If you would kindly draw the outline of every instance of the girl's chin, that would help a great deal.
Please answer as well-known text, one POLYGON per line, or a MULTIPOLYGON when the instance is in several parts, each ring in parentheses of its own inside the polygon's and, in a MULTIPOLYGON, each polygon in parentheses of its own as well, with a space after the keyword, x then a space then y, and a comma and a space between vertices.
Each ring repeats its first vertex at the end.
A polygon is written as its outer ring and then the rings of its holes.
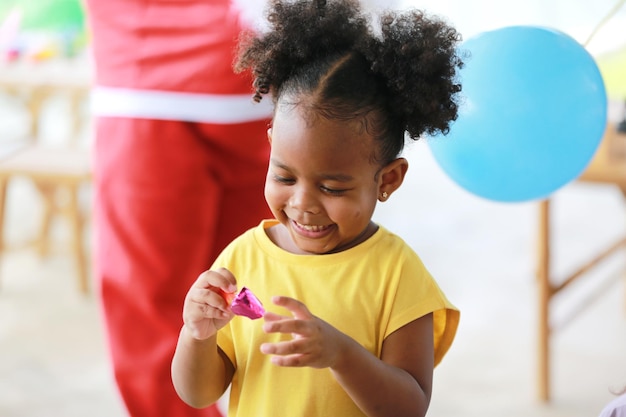
POLYGON ((292 230, 291 238, 292 242, 297 249, 300 254, 325 254, 333 251, 335 248, 334 246, 330 247, 328 240, 313 239, 306 237, 302 236, 301 234, 297 233, 292 230))

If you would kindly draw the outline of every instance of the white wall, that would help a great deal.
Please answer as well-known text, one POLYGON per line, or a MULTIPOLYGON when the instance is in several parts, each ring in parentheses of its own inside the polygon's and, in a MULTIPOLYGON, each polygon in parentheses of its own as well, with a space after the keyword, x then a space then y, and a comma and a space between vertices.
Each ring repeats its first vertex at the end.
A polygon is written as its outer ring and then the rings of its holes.
POLYGON ((626 45, 626 30, 622 29, 626 27, 626 2, 622 0, 530 0, 520 1, 486 0, 399 0, 398 5, 402 7, 412 7, 419 8, 444 17, 460 31, 465 39, 484 31, 512 25, 533 25, 548 26, 562 31, 584 44, 594 30, 613 8, 621 5, 616 15, 606 23, 586 47, 594 55, 626 45))

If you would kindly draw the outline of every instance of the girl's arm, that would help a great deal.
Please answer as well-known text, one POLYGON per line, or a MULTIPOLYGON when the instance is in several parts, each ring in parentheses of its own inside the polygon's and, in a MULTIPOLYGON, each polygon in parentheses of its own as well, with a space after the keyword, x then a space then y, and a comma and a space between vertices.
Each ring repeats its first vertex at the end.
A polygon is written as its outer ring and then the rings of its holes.
POLYGON ((201 408, 209 406, 218 400, 231 382, 234 372, 234 366, 228 358, 217 346, 217 331, 228 323, 234 316, 222 294, 233 294, 236 290, 236 279, 228 270, 221 268, 214 271, 210 270, 201 274, 186 295, 183 310, 184 325, 180 333, 171 368, 172 381, 177 392, 181 399, 192 407, 201 408))
POLYGON ((293 317, 284 317, 271 313, 266 313, 264 328, 266 332, 290 333, 295 336, 292 340, 261 345, 262 352, 274 355, 271 359, 274 364, 281 366, 309 366, 317 368, 328 367, 343 388, 364 413, 370 417, 387 416, 424 416, 428 408, 431 395, 434 358, 432 314, 428 314, 405 325, 387 337, 383 343, 382 354, 380 359, 373 355, 353 339, 322 320, 312 315, 304 305, 298 301, 287 297, 274 297, 274 303, 288 309, 293 313, 293 317))
POLYGON ((369 416, 424 416, 430 403, 434 363, 432 313, 407 324, 390 335, 384 340, 381 361, 351 338, 345 347, 346 351, 331 369, 337 380, 359 407, 363 411, 369 416))
POLYGON ((204 408, 218 401, 232 380, 234 368, 227 356, 217 347, 216 335, 204 340, 199 340, 192 337, 184 325, 181 331, 172 363, 172 380, 177 393, 184 402, 195 408, 204 408))

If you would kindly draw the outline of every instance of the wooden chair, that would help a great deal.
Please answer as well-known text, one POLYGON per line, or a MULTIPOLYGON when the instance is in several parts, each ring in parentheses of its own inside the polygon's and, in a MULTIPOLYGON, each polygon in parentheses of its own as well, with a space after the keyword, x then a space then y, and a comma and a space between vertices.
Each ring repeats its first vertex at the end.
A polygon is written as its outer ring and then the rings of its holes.
POLYGON ((80 208, 79 193, 82 186, 91 180, 91 173, 90 154, 89 150, 76 147, 47 147, 35 144, 30 144, 0 160, 0 251, 5 251, 7 247, 3 238, 7 189, 12 179, 19 177, 28 178, 36 187, 40 193, 44 206, 42 222, 40 228, 39 236, 35 239, 34 244, 42 256, 48 254, 50 247, 50 226, 54 215, 61 215, 66 217, 71 227, 71 245, 76 264, 79 281, 79 288, 82 293, 89 293, 89 269, 88 255, 84 246, 84 229, 85 217, 80 208))
POLYGON ((89 288, 89 270, 88 253, 85 249, 84 240, 85 213, 80 211, 79 192, 82 186, 90 182, 91 176, 90 150, 79 147, 76 141, 87 117, 81 113, 81 107, 87 100, 91 84, 92 72, 88 62, 79 62, 60 60, 32 65, 28 63, 18 63, 2 66, 0 70, 0 90, 22 101, 30 117, 27 136, 31 139, 22 142, 22 147, 6 156, 0 158, 0 253, 8 248, 4 240, 4 228, 7 191, 12 179, 20 177, 30 179, 39 192, 43 202, 43 214, 39 233, 33 242, 41 255, 47 254, 50 248, 50 228, 52 219, 59 214, 68 220, 71 227, 71 244, 77 268, 80 292, 87 293, 89 288), (65 144, 52 147, 48 147, 42 143, 40 132, 41 113, 47 99, 61 94, 69 99, 69 109, 68 113, 71 131, 65 144))
MULTIPOLYGON (((548 402, 550 398, 550 358, 551 338, 553 331, 550 325, 550 309, 552 300, 555 295, 559 294, 573 282, 580 279, 586 273, 618 250, 626 245, 626 236, 617 240, 595 255, 577 270, 557 283, 552 278, 550 261, 551 251, 551 234, 550 199, 539 202, 538 259, 537 270, 538 290, 538 397, 541 402, 548 402)), ((617 131, 614 124, 609 124, 601 143, 594 157, 585 171, 578 180, 588 182, 615 184, 626 197, 626 134, 617 131)))

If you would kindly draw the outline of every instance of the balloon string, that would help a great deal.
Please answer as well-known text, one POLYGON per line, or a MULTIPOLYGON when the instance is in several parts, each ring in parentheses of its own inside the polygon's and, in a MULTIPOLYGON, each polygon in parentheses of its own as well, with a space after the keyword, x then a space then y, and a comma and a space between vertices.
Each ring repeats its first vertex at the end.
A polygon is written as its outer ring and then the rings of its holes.
POLYGON ((613 17, 626 2, 626 0, 619 0, 609 12, 599 23, 593 30, 583 45, 587 46, 599 30, 613 17))

